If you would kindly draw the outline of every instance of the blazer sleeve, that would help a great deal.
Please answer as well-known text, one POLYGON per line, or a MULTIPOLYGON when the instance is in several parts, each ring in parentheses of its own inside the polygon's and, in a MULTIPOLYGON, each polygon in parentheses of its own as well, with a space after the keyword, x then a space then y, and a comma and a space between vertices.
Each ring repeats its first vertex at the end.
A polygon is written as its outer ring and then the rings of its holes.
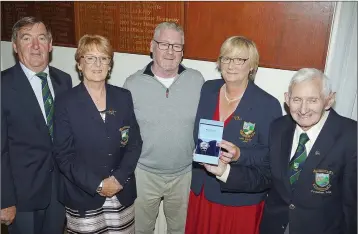
MULTIPOLYGON (((8 147, 7 118, 4 111, 2 102, 1 108, 1 209, 7 208, 16 205, 16 198, 14 180, 13 180, 8 147)), ((2 97, 2 101, 5 99, 2 97)))
MULTIPOLYGON (((357 140, 356 136, 356 132, 349 137, 351 138, 346 142, 350 142, 352 148, 345 156, 345 162, 344 173, 342 179, 342 190, 343 194, 342 201, 344 218, 345 224, 345 228, 344 233, 351 234, 357 234, 357 161, 356 140, 357 140)), ((356 125, 353 129, 356 129, 356 125)))
POLYGON ((128 143, 126 147, 124 155, 119 167, 113 171, 113 175, 122 186, 124 187, 128 180, 134 173, 137 163, 141 153, 142 147, 142 139, 140 133, 140 129, 135 116, 132 97, 130 92, 128 90, 128 107, 130 123, 129 138, 128 143))
POLYGON ((55 100, 54 123, 54 153, 56 161, 58 164, 59 168, 64 175, 68 179, 75 184, 84 191, 93 196, 97 193, 96 191, 98 187, 102 180, 99 176, 95 175, 92 171, 87 169, 86 166, 77 158, 74 142, 71 125, 65 100, 61 96, 55 100))
POLYGON ((226 182, 219 181, 222 192, 244 192, 248 193, 253 192, 261 192, 270 188, 271 184, 271 175, 269 163, 269 156, 267 155, 262 159, 261 163, 255 164, 256 165, 247 166, 236 164, 231 164, 230 172, 226 182))

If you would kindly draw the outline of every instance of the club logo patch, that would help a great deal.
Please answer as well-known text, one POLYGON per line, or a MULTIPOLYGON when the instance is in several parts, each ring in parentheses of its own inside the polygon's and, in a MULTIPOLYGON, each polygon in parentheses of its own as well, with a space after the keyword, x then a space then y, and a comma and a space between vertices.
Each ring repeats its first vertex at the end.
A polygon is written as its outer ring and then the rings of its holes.
POLYGON ((239 138, 244 142, 250 142, 255 134, 255 123, 248 122, 244 121, 243 127, 244 128, 240 130, 240 135, 243 136, 239 138))
POLYGON ((327 193, 331 193, 330 187, 331 188, 330 180, 334 172, 322 169, 314 169, 313 172, 315 175, 315 181, 313 184, 313 190, 311 190, 311 192, 316 193, 322 193, 320 194, 327 193))
POLYGON ((121 147, 123 147, 127 145, 129 137, 129 131, 130 127, 129 126, 125 126, 119 129, 119 130, 121 134, 121 142, 120 140, 121 147))

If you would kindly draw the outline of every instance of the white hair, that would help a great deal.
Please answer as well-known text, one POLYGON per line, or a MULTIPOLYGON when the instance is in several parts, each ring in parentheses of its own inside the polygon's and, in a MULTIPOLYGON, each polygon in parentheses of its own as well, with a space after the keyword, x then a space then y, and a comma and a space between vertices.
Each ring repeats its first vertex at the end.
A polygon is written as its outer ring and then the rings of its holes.
POLYGON ((172 29, 180 33, 182 37, 182 42, 184 45, 184 33, 183 28, 179 25, 173 22, 163 22, 159 24, 155 28, 153 37, 154 39, 158 38, 161 31, 161 30, 172 29))
POLYGON ((322 94, 327 98, 332 91, 330 82, 327 76, 321 71, 317 69, 313 68, 302 68, 295 73, 290 82, 289 87, 289 94, 291 94, 292 86, 298 83, 300 83, 307 80, 320 79, 322 83, 322 94))

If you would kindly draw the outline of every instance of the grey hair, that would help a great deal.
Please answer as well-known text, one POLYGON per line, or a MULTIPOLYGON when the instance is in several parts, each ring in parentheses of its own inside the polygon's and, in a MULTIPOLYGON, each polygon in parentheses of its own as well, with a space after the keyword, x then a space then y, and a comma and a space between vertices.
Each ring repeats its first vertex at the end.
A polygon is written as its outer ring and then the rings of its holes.
POLYGON ((184 32, 182 27, 174 22, 163 22, 159 24, 155 27, 153 38, 154 39, 158 38, 161 31, 161 30, 172 29, 180 33, 182 37, 182 42, 184 45, 184 32))
POLYGON ((292 86, 298 83, 300 83, 307 80, 320 79, 322 82, 322 93, 327 98, 332 91, 330 82, 327 76, 321 71, 317 69, 313 68, 302 68, 295 73, 290 82, 289 87, 289 94, 291 94, 292 86))
POLYGON ((14 25, 12 29, 12 42, 15 42, 17 38, 18 31, 22 29, 21 28, 28 26, 32 26, 36 24, 44 24, 47 32, 47 36, 50 41, 52 40, 52 36, 51 31, 48 25, 43 21, 37 18, 31 16, 29 17, 24 17, 17 21, 14 25))

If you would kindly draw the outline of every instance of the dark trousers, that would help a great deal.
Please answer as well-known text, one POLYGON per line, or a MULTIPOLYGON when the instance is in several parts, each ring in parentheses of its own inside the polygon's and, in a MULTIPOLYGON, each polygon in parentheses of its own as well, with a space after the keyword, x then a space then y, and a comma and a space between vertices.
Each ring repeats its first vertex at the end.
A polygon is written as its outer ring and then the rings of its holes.
POLYGON ((10 234, 64 234, 65 216, 65 211, 64 207, 57 199, 57 193, 55 180, 53 179, 51 200, 48 207, 42 210, 38 210, 29 212, 17 212, 14 221, 8 228, 10 234))

